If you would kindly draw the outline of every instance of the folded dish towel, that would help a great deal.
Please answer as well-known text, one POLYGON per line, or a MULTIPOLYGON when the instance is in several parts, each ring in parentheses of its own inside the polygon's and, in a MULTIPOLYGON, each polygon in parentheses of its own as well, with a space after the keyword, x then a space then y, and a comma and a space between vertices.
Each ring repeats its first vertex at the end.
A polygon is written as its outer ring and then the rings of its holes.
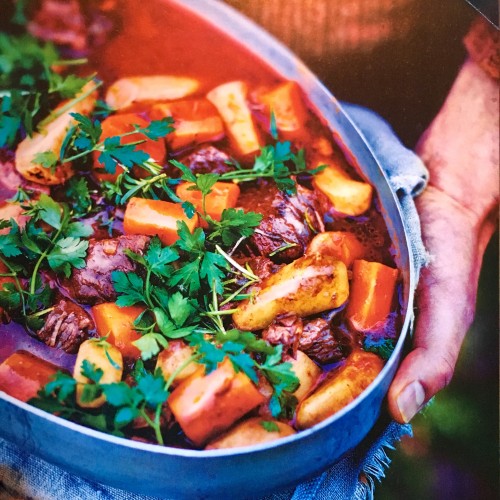
MULTIPOLYGON (((389 422, 387 417, 382 417, 378 424, 359 446, 345 455, 337 464, 317 478, 291 489, 268 496, 265 500, 300 500, 363 499, 373 497, 375 481, 384 477, 384 472, 390 463, 385 450, 390 448, 406 434, 411 434, 411 426, 389 422)), ((8 499, 67 500, 151 500, 151 498, 138 495, 84 480, 34 456, 26 454, 22 449, 0 438, 0 497, 8 499)), ((344 104, 345 108, 360 131, 364 135, 374 154, 385 171, 402 207, 404 220, 415 256, 415 269, 417 277, 421 268, 427 261, 427 255, 421 240, 419 220, 413 200, 425 187, 428 177, 427 169, 415 154, 403 146, 388 124, 377 115, 361 107, 344 104)), ((237 498, 232 491, 230 497, 237 498)))

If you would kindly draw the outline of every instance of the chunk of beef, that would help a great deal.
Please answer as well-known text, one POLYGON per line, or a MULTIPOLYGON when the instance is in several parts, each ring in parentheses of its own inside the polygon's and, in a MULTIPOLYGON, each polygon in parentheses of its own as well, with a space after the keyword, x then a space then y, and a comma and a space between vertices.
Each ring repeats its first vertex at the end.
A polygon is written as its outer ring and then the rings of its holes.
POLYGON ((271 325, 262 332, 262 337, 271 344, 276 345, 282 344, 285 352, 286 350, 294 355, 298 347, 303 327, 302 319, 294 314, 286 314, 277 317, 271 324, 271 325))
MULTIPOLYGON (((254 274, 259 278, 263 280, 267 278, 273 274, 281 267, 269 259, 265 257, 261 256, 255 257, 248 257, 241 259, 237 259, 240 264, 244 267, 249 267, 254 274)), ((242 281, 246 281, 245 279, 242 281)))
POLYGON ((343 347, 333 334, 329 322, 322 318, 318 318, 305 323, 300 336, 298 344, 298 348, 314 360, 323 364, 336 362, 341 360, 345 355, 343 347))
POLYGON ((259 254, 273 259, 278 262, 285 262, 297 259, 302 256, 309 242, 316 232, 323 230, 323 226, 320 205, 314 192, 300 185, 297 185, 297 193, 293 195, 288 195, 277 189, 275 185, 261 183, 260 189, 253 188, 240 196, 239 204, 244 209, 259 212, 265 216, 250 240, 251 247, 259 254))
POLYGON ((63 282, 69 293, 78 302, 91 305, 116 300, 116 294, 113 287, 111 276, 113 271, 134 272, 137 264, 126 256, 125 250, 130 250, 135 253, 143 254, 150 238, 142 235, 128 235, 115 238, 98 240, 90 239, 89 244, 86 265, 83 269, 74 269, 70 278, 63 282))
MULTIPOLYGON (((230 159, 229 155, 222 151, 211 145, 199 147, 186 157, 182 158, 182 163, 189 167, 191 171, 195 174, 215 173, 220 174, 230 171, 234 169, 228 162, 230 159)), ((177 170, 177 177, 179 171, 177 170)))
POLYGON ((37 337, 46 344, 51 347, 59 348, 69 353, 76 353, 82 342, 88 338, 90 330, 94 329, 94 324, 91 318, 84 309, 71 301, 66 299, 61 299, 48 316, 44 326, 37 333, 37 337))
POLYGON ((41 0, 37 8, 33 13, 27 27, 30 34, 43 40, 51 41, 58 45, 63 46, 75 51, 86 53, 92 47, 103 44, 112 34, 114 29, 116 30, 117 18, 113 14, 113 10, 119 11, 119 0, 41 0))

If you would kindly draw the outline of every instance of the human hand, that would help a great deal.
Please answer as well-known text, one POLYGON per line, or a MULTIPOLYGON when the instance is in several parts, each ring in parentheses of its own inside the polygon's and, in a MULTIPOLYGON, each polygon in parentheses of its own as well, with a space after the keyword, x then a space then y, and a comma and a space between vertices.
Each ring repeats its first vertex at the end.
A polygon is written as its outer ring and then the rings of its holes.
POLYGON ((408 422, 430 398, 450 382, 464 336, 473 319, 479 273, 484 250, 496 226, 498 199, 498 168, 499 160, 498 129, 498 83, 486 74, 473 61, 468 61, 462 68, 444 106, 417 146, 417 152, 430 170, 431 180, 427 189, 416 201, 421 221, 423 241, 431 257, 430 265, 422 271, 417 294, 417 318, 412 350, 403 361, 391 386, 388 396, 389 410, 398 422, 408 422))

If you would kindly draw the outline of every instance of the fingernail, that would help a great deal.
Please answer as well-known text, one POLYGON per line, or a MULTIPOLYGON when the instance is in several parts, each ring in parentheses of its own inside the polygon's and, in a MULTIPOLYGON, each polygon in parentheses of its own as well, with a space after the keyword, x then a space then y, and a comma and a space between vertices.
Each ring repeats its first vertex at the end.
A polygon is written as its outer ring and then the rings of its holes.
POLYGON ((425 392, 420 382, 414 381, 405 388, 400 394, 397 399, 397 405, 404 421, 407 423, 415 416, 422 406, 425 400, 425 392))

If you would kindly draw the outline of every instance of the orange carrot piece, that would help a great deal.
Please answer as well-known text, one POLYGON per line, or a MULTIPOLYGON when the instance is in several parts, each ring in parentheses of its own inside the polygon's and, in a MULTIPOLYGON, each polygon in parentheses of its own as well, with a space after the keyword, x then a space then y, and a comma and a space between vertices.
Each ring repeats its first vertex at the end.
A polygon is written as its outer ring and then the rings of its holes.
POLYGON ((180 384, 172 393, 167 401, 177 421, 189 439, 197 446, 201 446, 209 440, 227 429, 241 417, 265 401, 264 397, 250 379, 242 372, 236 373, 230 361, 226 358, 216 370, 205 376, 193 376, 180 384))
POLYGON ((198 216, 195 214, 190 220, 185 214, 181 205, 164 201, 139 198, 131 198, 126 207, 123 224, 125 234, 130 234, 157 235, 164 245, 170 245, 179 239, 177 232, 177 221, 184 221, 192 233, 198 225, 198 216))
POLYGON ((313 238, 307 247, 306 254, 318 253, 335 257, 345 263, 349 268, 355 260, 363 258, 366 252, 364 245, 360 242, 354 234, 349 232, 335 231, 320 233, 313 238))
POLYGON ((142 337, 133 327, 133 321, 146 309, 141 306, 118 307, 115 302, 109 302, 96 305, 91 308, 92 313, 97 332, 102 337, 108 336, 108 341, 117 348, 119 349, 123 356, 127 358, 138 359, 140 356, 140 350, 132 343, 142 337))
MULTIPOLYGON (((142 127, 147 127, 149 122, 140 116, 134 113, 125 113, 112 115, 106 118, 101 124, 102 128, 101 141, 107 138, 123 134, 134 130, 134 125, 138 125, 142 127)), ((122 145, 144 140, 144 142, 135 146, 136 149, 147 153, 156 162, 161 163, 165 160, 166 152, 165 142, 161 138, 157 141, 146 138, 143 134, 135 133, 122 138, 119 143, 122 145)), ((101 182, 106 181, 115 182, 117 177, 125 170, 117 164, 114 174, 104 172, 104 165, 99 160, 100 152, 93 152, 94 170, 94 176, 101 182)), ((136 177, 146 177, 148 173, 139 167, 134 167, 133 172, 136 177)))
POLYGON ((26 351, 17 351, 12 354, 0 364, 0 390, 5 392, 15 398, 25 402, 36 396, 39 390, 48 383, 53 375, 58 371, 58 367, 55 366, 42 359, 37 357, 26 351))
MULTIPOLYGON (((216 182, 211 189, 211 192, 206 196, 205 201, 206 214, 215 220, 220 221, 223 210, 229 208, 235 208, 241 190, 237 184, 225 182, 216 182)), ((203 214, 202 193, 197 190, 189 190, 195 184, 186 182, 178 185, 176 191, 177 196, 184 201, 189 201, 195 206, 196 210, 203 214)))
POLYGON ((390 312, 393 297, 398 276, 398 270, 384 265, 377 262, 371 262, 363 260, 355 260, 353 266, 353 276, 349 301, 346 312, 346 316, 352 327, 360 331, 367 331, 376 327, 377 323, 383 322, 387 317, 390 312))
POLYGON ((162 103, 158 103, 153 106, 150 113, 151 118, 155 120, 171 116, 174 120, 174 131, 166 136, 167 143, 172 150, 177 150, 190 145, 220 140, 224 137, 224 126, 221 118, 216 108, 210 101, 202 98, 162 103))
POLYGON ((298 85, 294 81, 289 81, 279 85, 270 91, 262 94, 258 98, 264 105, 269 116, 273 112, 276 122, 276 126, 279 132, 296 135, 305 132, 305 124, 308 118, 307 110, 304 104, 298 85))

